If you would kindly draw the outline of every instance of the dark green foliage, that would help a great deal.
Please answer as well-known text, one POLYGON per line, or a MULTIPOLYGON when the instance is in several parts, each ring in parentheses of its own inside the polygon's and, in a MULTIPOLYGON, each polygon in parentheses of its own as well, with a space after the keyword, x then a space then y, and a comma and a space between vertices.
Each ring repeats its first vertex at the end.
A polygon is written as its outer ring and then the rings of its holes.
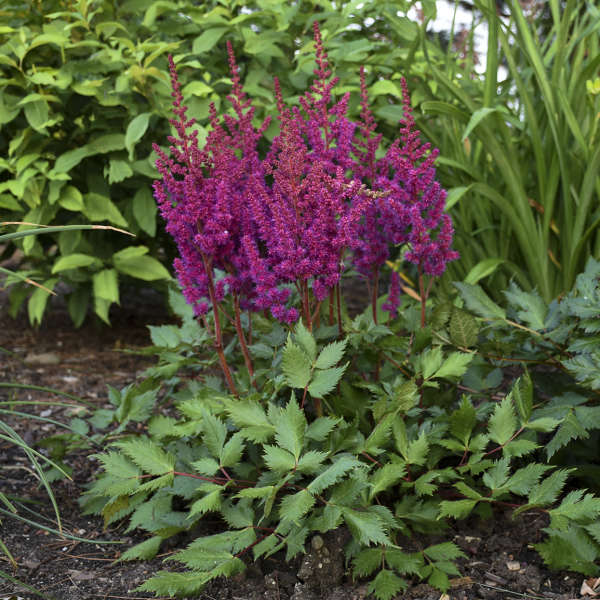
MULTIPOLYGON (((218 514, 228 526, 226 532, 199 538, 171 558, 186 566, 186 574, 160 571, 140 589, 168 595, 197 593, 209 579, 238 572, 250 556, 256 559, 282 551, 288 560, 302 552, 310 536, 344 526, 353 537, 345 550, 354 577, 370 577, 369 588, 379 600, 389 599, 419 579, 446 591, 450 578, 459 575, 462 553, 451 541, 426 545, 420 553, 407 551, 410 535, 442 534, 448 522, 508 504, 514 505, 514 516, 533 510, 549 515, 544 540, 535 546, 549 566, 593 574, 600 554, 600 532, 596 525, 600 501, 591 491, 569 489, 569 477, 579 473, 569 465, 561 467, 547 462, 558 450, 600 428, 600 413, 573 377, 549 399, 539 395, 534 366, 493 399, 486 390, 500 391, 488 349, 501 339, 523 358, 544 355, 549 365, 560 366, 566 344, 575 342, 582 318, 570 313, 585 311, 580 292, 592 293, 588 279, 597 280, 593 264, 560 306, 565 311, 548 326, 545 304, 513 285, 506 297, 512 302, 506 309, 490 301, 479 287, 461 286, 466 307, 460 308, 459 298, 423 339, 411 334, 412 316, 410 301, 405 299, 405 315, 390 327, 374 324, 369 311, 344 324, 346 338, 334 339, 337 330, 324 326, 311 333, 300 322, 286 337, 280 327, 257 317, 253 337, 256 388, 244 375, 239 357, 230 346, 227 357, 241 368, 235 372, 241 395, 235 399, 220 392, 218 381, 208 376, 204 384, 186 380, 186 371, 197 367, 186 361, 190 328, 202 331, 173 292, 170 299, 184 319, 183 326, 151 331, 163 365, 149 371, 154 382, 168 383, 166 401, 174 406, 170 416, 156 415, 150 420, 147 437, 126 436, 100 457, 103 471, 81 501, 85 511, 101 513, 108 524, 127 517, 130 526, 147 530, 149 539, 126 552, 124 559, 147 558, 159 552, 162 540, 195 527, 207 512, 218 514), (454 313, 471 336, 469 353, 455 349, 449 335, 454 313), (362 408, 353 413, 342 409, 351 389, 361 397, 362 408), (471 388, 471 396, 459 394, 457 384, 479 382, 483 393, 471 388), (161 381, 160 373, 171 359, 176 367, 161 381), (310 390, 318 375, 323 374, 323 386, 310 390), (266 367, 277 364, 274 374, 266 367)), ((194 349, 198 362, 213 352, 205 344, 194 349)), ((594 326, 591 314, 583 327, 594 326)))

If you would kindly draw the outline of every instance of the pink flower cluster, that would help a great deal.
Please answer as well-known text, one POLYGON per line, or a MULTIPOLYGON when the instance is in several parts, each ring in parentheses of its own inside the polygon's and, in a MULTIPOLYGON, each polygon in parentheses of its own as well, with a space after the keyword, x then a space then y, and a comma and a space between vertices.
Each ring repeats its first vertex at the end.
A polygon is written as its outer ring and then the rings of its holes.
POLYGON ((175 240, 180 254, 174 265, 187 300, 200 315, 209 309, 208 299, 218 302, 229 292, 244 309, 270 311, 279 321, 294 322, 301 314, 288 302, 292 288, 297 287, 305 317, 309 317, 310 296, 317 303, 325 299, 340 281, 346 252, 360 273, 375 282, 392 245, 407 245, 406 259, 430 275, 441 276, 447 262, 459 256, 450 248, 453 231, 450 217, 444 213, 445 193, 435 179, 434 162, 438 152, 420 141, 411 110, 406 82, 402 80, 405 119, 401 122, 400 139, 393 142, 382 159, 375 159, 382 135, 375 134, 375 121, 369 108, 364 74, 361 70, 361 116, 358 124, 347 117, 349 94, 334 102, 332 93, 338 79, 332 77, 317 24, 315 22, 316 78, 297 106, 287 107, 275 79, 280 131, 264 157, 258 151, 268 120, 257 129, 252 123, 254 111, 243 90, 231 45, 227 44, 233 85, 228 99, 234 111, 220 119, 211 105, 211 129, 203 149, 199 146, 193 120, 188 118, 174 64, 170 58, 175 118, 171 120, 176 135, 170 137, 170 158, 155 145, 162 180, 154 183, 155 196, 169 232, 175 240), (226 275, 215 282, 215 269, 221 270, 226 275))

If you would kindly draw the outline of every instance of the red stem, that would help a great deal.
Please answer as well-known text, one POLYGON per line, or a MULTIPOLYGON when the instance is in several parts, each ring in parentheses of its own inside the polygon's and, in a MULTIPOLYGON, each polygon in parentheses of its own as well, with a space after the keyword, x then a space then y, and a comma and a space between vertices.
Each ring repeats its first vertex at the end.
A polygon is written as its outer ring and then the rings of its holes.
POLYGON ((239 300, 239 296, 235 293, 234 299, 235 320, 234 321, 236 330, 243 354, 246 367, 253 385, 256 387, 256 383, 254 380, 254 373, 253 366, 241 322, 239 300))
POLYGON ((215 349, 218 355, 221 367, 223 372, 229 389, 232 395, 239 396, 236 388, 228 365, 224 354, 224 350, 220 320, 213 279, 212 268, 209 260, 203 253, 202 258, 206 274, 207 274, 209 296, 212 304, 215 326, 215 349))

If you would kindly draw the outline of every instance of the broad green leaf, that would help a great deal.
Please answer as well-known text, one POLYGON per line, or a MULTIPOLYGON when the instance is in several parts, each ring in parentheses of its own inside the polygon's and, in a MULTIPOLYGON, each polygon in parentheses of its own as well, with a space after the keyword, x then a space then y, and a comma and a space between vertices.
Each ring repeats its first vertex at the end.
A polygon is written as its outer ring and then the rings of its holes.
POLYGON ((173 325, 163 325, 161 326, 148 326, 152 343, 156 346, 167 348, 177 348, 181 342, 180 327, 173 325))
POLYGON ((189 83, 183 88, 182 92, 185 97, 194 96, 205 97, 212 93, 212 88, 203 82, 195 80, 189 83))
POLYGON ((567 445, 572 439, 585 439, 589 437, 589 434, 573 412, 569 412, 552 438, 545 447, 547 458, 549 459, 561 448, 567 445))
POLYGON ((327 452, 323 452, 314 450, 310 450, 301 456, 296 469, 298 472, 307 473, 314 473, 319 470, 319 469, 328 456, 327 452))
POLYGON ((108 172, 105 169, 105 176, 107 175, 109 184, 118 183, 132 176, 133 175, 133 171, 127 162, 123 160, 111 159, 109 163, 108 172))
MULTIPOLYGON (((50 295, 45 289, 37 288, 30 297, 28 301, 28 314, 29 320, 32 325, 40 324, 50 295)), ((56 277, 43 281, 43 286, 52 291, 58 280, 56 277)))
POLYGON ((82 146, 82 147, 70 150, 62 154, 56 161, 54 167, 54 171, 58 173, 67 173, 81 162, 85 158, 90 155, 87 146, 82 146))
POLYGON ((93 192, 84 195, 84 207, 83 211, 84 215, 94 222, 108 221, 119 227, 128 227, 128 224, 115 204, 107 197, 97 193, 93 192))
POLYGON ((537 485, 543 474, 552 467, 548 465, 543 465, 535 463, 532 463, 515 471, 503 487, 515 494, 523 496, 528 495, 533 486, 537 485))
POLYGON ((101 261, 96 257, 84 254, 76 253, 71 254, 71 255, 59 257, 55 262, 52 268, 52 273, 55 273, 76 268, 101 265, 101 261))
POLYGON ((329 434, 339 422, 340 420, 329 417, 319 417, 311 423, 308 426, 305 433, 305 437, 317 441, 324 441, 329 434))
POLYGON ((129 154, 130 160, 133 160, 133 153, 136 143, 143 137, 148 127, 151 113, 145 112, 139 114, 132 119, 128 125, 125 136, 125 146, 129 154))
POLYGON ((67 185, 61 191, 58 202, 64 208, 68 210, 78 212, 83 211, 84 207, 83 197, 80 191, 75 187, 71 185, 67 185))
POLYGON ((218 511, 221 505, 222 501, 221 495, 223 490, 221 486, 217 486, 217 489, 214 489, 204 496, 193 503, 190 508, 188 518, 191 518, 198 514, 202 515, 207 512, 218 511))
POLYGON ((442 365, 443 357, 441 346, 436 346, 428 349, 419 357, 420 370, 424 379, 429 379, 435 374, 442 365))
POLYGON ((316 361, 315 366, 318 369, 328 369, 339 363, 343 356, 347 342, 347 339, 344 340, 330 343, 322 349, 316 361))
POLYGON ((133 198, 133 214, 138 224, 143 231, 153 238, 156 234, 156 226, 157 204, 149 188, 145 185, 137 190, 133 198))
POLYGON ((148 248, 144 246, 136 246, 127 248, 118 252, 113 255, 113 263, 117 270, 138 279, 148 281, 152 281, 162 279, 170 279, 171 277, 166 268, 154 258, 144 255, 148 252, 148 248))
POLYGON ((380 79, 370 86, 368 90, 369 97, 375 97, 380 95, 384 95, 388 94, 397 97, 401 97, 401 93, 399 89, 394 82, 390 81, 391 80, 380 79))
POLYGON ((376 470, 369 480, 370 487, 369 494, 369 499, 372 500, 377 494, 390 488, 397 484, 406 474, 406 467, 401 463, 390 463, 376 470))
POLYGON ((482 260, 471 268, 464 280, 465 283, 473 285, 478 283, 482 279, 490 275, 496 271, 499 266, 505 262, 504 259, 494 258, 488 258, 482 260))
POLYGON ((118 277, 117 272, 113 269, 105 269, 93 275, 93 287, 94 297, 103 299, 110 303, 119 303, 119 298, 118 277))
POLYGON ((206 30, 194 40, 192 47, 192 53, 197 54, 206 52, 212 49, 218 42, 228 28, 226 27, 217 27, 206 30))
POLYGON ((494 412, 490 418, 488 428, 489 438, 501 446, 505 444, 517 430, 517 422, 510 394, 495 406, 494 412))
POLYGON ((379 568, 381 568, 384 549, 376 546, 376 548, 368 548, 361 550, 353 560, 353 575, 361 577, 366 577, 370 575, 379 568))
POLYGON ((508 291, 502 291, 511 304, 521 309, 517 313, 517 317, 528 326, 537 331, 542 331, 545 327, 545 323, 548 307, 544 301, 536 291, 531 293, 523 291, 512 281, 508 291))
POLYGON ((502 488, 508 480, 510 467, 510 459, 506 457, 494 462, 493 466, 483 474, 483 483, 493 491, 502 488))
POLYGON ((506 319, 506 312, 489 298, 480 286, 466 283, 454 282, 454 286, 458 288, 464 301, 468 308, 483 318, 495 320, 499 319, 503 320, 506 319))
POLYGON ((286 378, 286 382, 290 387, 304 389, 310 381, 311 373, 311 363, 310 359, 304 351, 298 346, 292 342, 291 335, 287 340, 286 345, 283 350, 282 359, 282 369, 286 378))
POLYGON ((39 101, 32 102, 25 105, 24 112, 28 122, 32 128, 41 133, 47 134, 45 127, 48 123, 49 114, 47 102, 43 100, 37 100, 39 101))

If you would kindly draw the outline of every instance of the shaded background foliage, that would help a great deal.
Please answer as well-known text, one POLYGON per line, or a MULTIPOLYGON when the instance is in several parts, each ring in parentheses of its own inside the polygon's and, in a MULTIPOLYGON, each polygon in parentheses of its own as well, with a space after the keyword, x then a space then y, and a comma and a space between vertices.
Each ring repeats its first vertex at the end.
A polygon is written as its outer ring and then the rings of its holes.
MULTIPOLYGON (((230 86, 224 41, 233 41, 247 92, 254 102, 257 121, 274 112, 272 74, 279 76, 286 100, 294 102, 313 74, 312 21, 318 19, 332 64, 339 79, 338 93, 359 91, 358 66, 365 64, 378 127, 386 139, 394 138, 401 115, 399 77, 407 76, 420 128, 441 151, 437 172, 449 195, 462 260, 451 267, 446 280, 482 281, 493 295, 514 276, 525 289, 538 288, 546 300, 569 288, 590 254, 598 256, 597 236, 600 150, 597 141, 599 98, 593 86, 599 63, 597 7, 570 1, 527 4, 478 0, 472 4, 473 23, 486 22, 489 34, 485 74, 476 74, 472 31, 427 34, 427 24, 435 15, 437 2, 334 2, 310 0, 282 3, 277 0, 205 2, 177 1, 43 0, 33 3, 7 2, 0 13, 0 220, 50 224, 109 223, 137 234, 134 242, 116 233, 72 232, 19 242, 23 253, 22 270, 52 290, 62 280, 69 295, 69 309, 75 325, 81 324, 90 306, 105 321, 124 283, 164 282, 173 252, 158 221, 150 184, 156 176, 151 142, 167 139, 170 99, 166 55, 174 54, 191 114, 197 119, 200 137, 205 136, 210 102, 220 105, 230 86), (406 15, 417 4, 421 8, 416 22, 406 15), (498 66, 508 68, 507 78, 498 81, 498 66)), ((31 322, 41 322, 48 298, 15 281, 10 293, 13 314, 27 300, 31 322)), ((358 114, 358 96, 353 93, 350 115, 358 114)), ((2 258, 9 257, 15 248, 5 247, 2 258)))

